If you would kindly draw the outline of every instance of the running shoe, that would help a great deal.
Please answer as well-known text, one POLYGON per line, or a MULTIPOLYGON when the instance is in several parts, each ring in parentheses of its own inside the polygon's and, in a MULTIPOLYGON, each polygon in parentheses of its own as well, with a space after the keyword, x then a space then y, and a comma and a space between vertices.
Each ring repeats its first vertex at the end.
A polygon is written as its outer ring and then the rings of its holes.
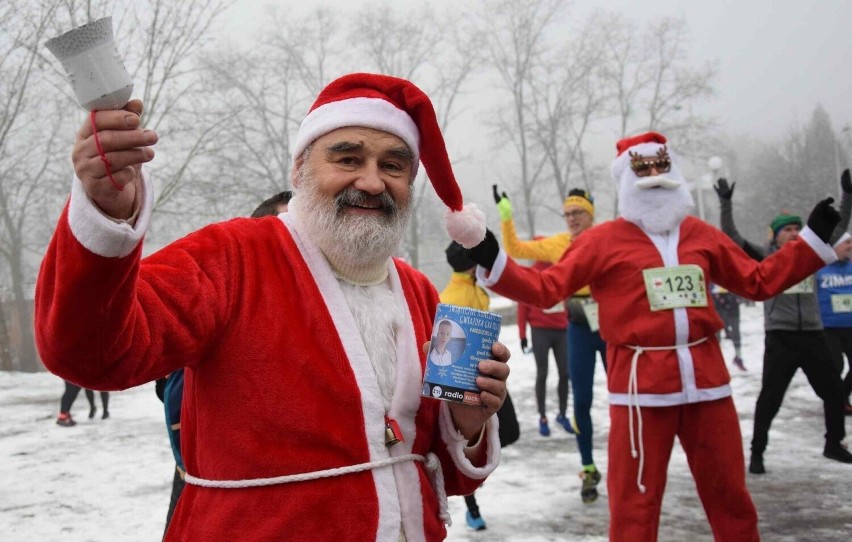
POLYGON ((478 513, 475 518, 474 515, 470 511, 466 511, 466 523, 468 528, 473 530, 478 531, 486 530, 487 527, 485 522, 482 517, 478 513))
POLYGON ((76 425, 76 423, 71 416, 70 413, 60 413, 56 421, 56 424, 65 427, 70 427, 76 425))
POLYGON ((571 434, 575 434, 575 431, 570 420, 565 416, 561 414, 556 416, 556 422, 560 424, 565 430, 567 432, 571 434))
POLYGON ((597 485, 598 485, 602 478, 600 473, 597 469, 593 467, 593 470, 584 470, 579 473, 579 475, 582 480, 581 498, 584 503, 590 503, 595 501, 598 497, 597 485))
POLYGON ((545 418, 540 418, 539 425, 539 432, 541 436, 546 436, 544 437, 550 436, 550 431, 547 419, 545 418))
POLYGON ((748 469, 749 473, 761 475, 766 473, 763 457, 762 453, 756 453, 752 452, 751 456, 748 469))
POLYGON ((852 453, 850 453, 846 445, 842 443, 837 443, 835 444, 826 444, 823 454, 826 458, 832 459, 844 463, 852 463, 852 453))

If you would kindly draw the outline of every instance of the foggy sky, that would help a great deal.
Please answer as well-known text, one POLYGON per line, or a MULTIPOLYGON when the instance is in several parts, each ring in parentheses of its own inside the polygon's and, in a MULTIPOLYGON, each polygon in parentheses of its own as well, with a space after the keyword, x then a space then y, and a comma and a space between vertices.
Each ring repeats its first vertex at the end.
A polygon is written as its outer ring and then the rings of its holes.
MULTIPOLYGON (((596 8, 616 11, 640 20, 668 15, 685 17, 690 31, 690 57, 697 62, 716 61, 719 68, 716 97, 706 105, 706 112, 717 119, 722 132, 770 137, 785 133, 791 124, 806 122, 817 104, 821 103, 829 113, 837 131, 852 123, 852 66, 848 60, 852 49, 852 3, 848 0, 795 1, 789 0, 717 0, 713 3, 690 0, 647 0, 641 3, 630 0, 577 0, 570 11, 577 16, 585 16, 596 8)), ((238 0, 224 21, 228 31, 245 39, 260 23, 267 0, 238 0)), ((343 7, 365 4, 365 0, 325 0, 313 4, 343 7)), ((429 5, 450 7, 458 3, 446 0, 430 0, 429 5)), ((392 5, 415 5, 414 0, 393 0, 392 5)))

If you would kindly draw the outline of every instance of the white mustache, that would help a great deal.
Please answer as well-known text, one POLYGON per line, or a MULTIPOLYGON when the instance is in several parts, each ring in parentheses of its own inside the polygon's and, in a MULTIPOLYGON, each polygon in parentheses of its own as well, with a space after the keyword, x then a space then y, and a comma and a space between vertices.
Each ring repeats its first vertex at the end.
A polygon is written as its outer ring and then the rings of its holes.
POLYGON ((635 184, 638 188, 643 189, 662 188, 672 190, 680 187, 683 183, 679 181, 661 176, 654 176, 650 177, 645 177, 639 178, 635 184))

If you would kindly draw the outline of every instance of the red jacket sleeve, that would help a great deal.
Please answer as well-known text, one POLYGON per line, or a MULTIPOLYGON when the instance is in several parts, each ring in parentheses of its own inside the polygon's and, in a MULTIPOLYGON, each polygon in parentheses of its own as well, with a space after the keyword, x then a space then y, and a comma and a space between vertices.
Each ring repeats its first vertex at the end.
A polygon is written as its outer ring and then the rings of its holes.
POLYGON ((229 299, 229 260, 235 257, 233 243, 213 225, 174 243, 144 260, 140 260, 141 244, 125 258, 108 258, 94 254, 80 244, 69 228, 66 209, 61 217, 42 264, 36 288, 35 305, 36 342, 44 364, 53 373, 85 387, 106 390, 123 389, 154 380, 184 366, 193 366, 227 318, 229 299))

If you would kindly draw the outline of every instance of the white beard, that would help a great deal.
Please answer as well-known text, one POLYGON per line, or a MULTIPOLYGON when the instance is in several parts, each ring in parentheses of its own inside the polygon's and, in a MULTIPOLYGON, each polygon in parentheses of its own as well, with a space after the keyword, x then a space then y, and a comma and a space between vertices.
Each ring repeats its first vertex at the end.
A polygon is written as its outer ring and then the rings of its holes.
POLYGON ((627 169, 620 180, 619 191, 619 214, 627 220, 639 226, 650 233, 661 234, 671 230, 678 226, 694 207, 694 201, 680 172, 673 166, 671 170, 665 179, 661 179, 663 186, 672 186, 672 181, 678 183, 677 188, 639 188, 636 183, 639 179, 631 170, 627 169))
POLYGON ((359 268, 385 261, 395 253, 405 232, 410 214, 410 207, 407 202, 402 205, 395 203, 387 191, 380 196, 388 209, 388 214, 384 216, 357 216, 345 214, 339 211, 338 200, 345 198, 345 191, 332 198, 320 192, 318 183, 313 177, 307 166, 303 166, 299 176, 299 186, 289 208, 296 212, 309 237, 329 259, 349 268, 359 268))

